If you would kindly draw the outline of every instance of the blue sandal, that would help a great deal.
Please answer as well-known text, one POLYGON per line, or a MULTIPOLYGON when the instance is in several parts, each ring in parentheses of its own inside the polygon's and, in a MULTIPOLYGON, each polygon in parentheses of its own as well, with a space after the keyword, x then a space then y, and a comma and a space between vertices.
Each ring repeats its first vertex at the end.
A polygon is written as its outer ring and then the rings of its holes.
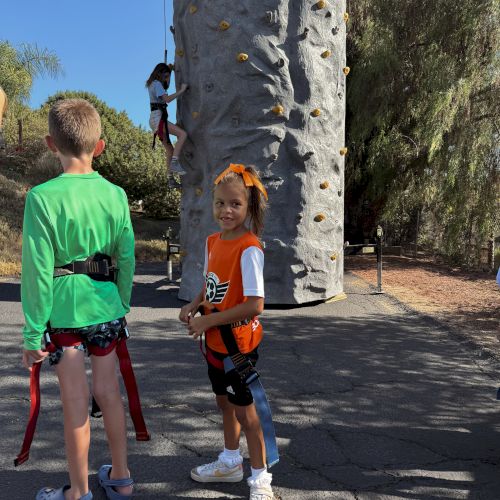
POLYGON ((135 483, 132 478, 116 479, 110 479, 109 475, 111 471, 112 465, 104 465, 99 469, 98 476, 99 484, 105 491, 107 498, 111 500, 125 500, 130 499, 132 495, 123 495, 117 492, 114 488, 117 487, 122 487, 131 486, 135 483))
MULTIPOLYGON (((39 490, 34 500, 65 500, 64 492, 70 488, 69 484, 57 489, 46 487, 39 490)), ((85 495, 81 497, 80 496, 80 500, 92 500, 93 496, 91 490, 85 495)))

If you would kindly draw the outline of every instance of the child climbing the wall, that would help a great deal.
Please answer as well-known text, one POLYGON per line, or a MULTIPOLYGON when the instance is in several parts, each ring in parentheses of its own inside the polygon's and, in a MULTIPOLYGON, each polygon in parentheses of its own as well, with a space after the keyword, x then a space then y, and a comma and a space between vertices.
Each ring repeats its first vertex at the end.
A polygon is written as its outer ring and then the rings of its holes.
MULTIPOLYGON (((104 489, 108 498, 123 499, 132 496, 133 482, 127 464, 127 441, 125 415, 116 372, 117 353, 122 337, 127 335, 124 316, 129 310, 135 263, 134 252, 134 237, 126 194, 121 188, 107 181, 91 167, 93 158, 101 154, 105 146, 102 139, 100 118, 94 107, 84 99, 58 100, 49 111, 49 135, 45 141, 60 161, 65 173, 30 190, 26 198, 23 231, 21 299, 25 318, 23 364, 33 373, 39 372, 40 364, 47 356, 58 377, 64 420, 64 436, 70 483, 58 489, 42 488, 36 496, 36 500, 88 500, 93 498, 88 483, 88 457, 90 437, 89 414, 89 391, 84 360, 86 352, 91 354, 93 395, 101 408, 111 456, 111 465, 103 465, 98 472, 99 483, 104 489), (117 270, 110 265, 112 257, 116 263, 117 270)), ((26 460, 29 449, 19 455, 16 465, 26 460)), ((52 446, 59 447, 61 443, 53 442, 52 446)))
POLYGON ((187 325, 188 333, 195 339, 205 333, 208 374, 217 404, 223 416, 224 448, 216 461, 194 468, 191 472, 192 479, 199 482, 240 482, 243 478, 243 459, 239 451, 240 430, 244 430, 250 457, 251 475, 248 479, 251 500, 269 500, 274 498, 271 486, 272 475, 267 471, 266 462, 267 442, 250 387, 244 382, 240 372, 231 362, 239 357, 244 370, 252 370, 258 358, 258 348, 263 336, 263 330, 258 318, 264 308, 264 285, 263 278, 264 256, 261 243, 258 238, 262 230, 267 194, 255 170, 251 167, 232 164, 215 179, 213 198, 213 215, 221 230, 206 239, 204 273, 205 287, 192 302, 182 307, 178 318, 187 325), (201 305, 204 315, 195 316, 201 305), (248 230, 247 223, 251 223, 252 231, 248 230))
POLYGON ((146 82, 146 86, 149 94, 151 111, 149 123, 154 133, 153 148, 155 141, 157 135, 160 139, 166 151, 167 169, 167 177, 169 173, 169 162, 170 164, 170 172, 180 175, 186 174, 179 161, 179 156, 187 137, 187 133, 181 128, 168 121, 167 104, 179 97, 186 91, 188 87, 186 83, 181 84, 180 90, 168 96, 167 90, 170 84, 172 68, 168 65, 164 63, 157 64, 146 82), (169 134, 175 135, 178 138, 174 147, 170 141, 169 134))

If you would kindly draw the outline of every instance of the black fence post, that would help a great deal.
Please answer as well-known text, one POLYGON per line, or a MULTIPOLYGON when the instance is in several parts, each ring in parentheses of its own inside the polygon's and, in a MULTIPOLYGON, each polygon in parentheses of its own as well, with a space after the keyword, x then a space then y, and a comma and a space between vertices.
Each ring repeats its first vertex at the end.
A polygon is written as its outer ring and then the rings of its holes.
POLYGON ((376 235, 377 243, 376 247, 377 265, 377 287, 376 294, 383 294, 384 292, 382 289, 382 250, 383 230, 381 226, 377 226, 376 235))

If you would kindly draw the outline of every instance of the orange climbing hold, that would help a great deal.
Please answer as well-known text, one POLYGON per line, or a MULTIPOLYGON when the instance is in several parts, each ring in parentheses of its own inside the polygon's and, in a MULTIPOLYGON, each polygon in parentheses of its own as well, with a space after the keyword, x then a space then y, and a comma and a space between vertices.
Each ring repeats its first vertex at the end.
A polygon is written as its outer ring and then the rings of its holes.
POLYGON ((346 11, 343 16, 344 21, 347 23, 349 19, 349 15, 346 11))
POLYGON ((319 213, 314 217, 314 221, 317 222, 321 222, 326 219, 326 217, 323 213, 319 213))
POLYGON ((248 54, 244 53, 239 53, 237 57, 237 59, 239 62, 243 62, 247 61, 249 57, 248 54))
POLYGON ((219 24, 219 29, 224 31, 225 30, 229 29, 230 25, 229 21, 221 20, 219 24))
POLYGON ((316 5, 318 9, 322 9, 326 7, 327 3, 325 0, 319 0, 316 4, 316 5))
POLYGON ((311 112, 312 116, 316 117, 320 116, 321 112, 322 111, 318 108, 315 109, 311 112))
POLYGON ((281 105, 277 105, 272 108, 272 112, 276 114, 277 115, 283 115, 284 111, 284 107, 281 105))
POLYGON ((344 147, 339 150, 340 155, 343 156, 347 155, 348 151, 348 148, 346 147, 344 147))
POLYGON ((182 49, 177 49, 176 51, 176 55, 180 57, 183 57, 184 55, 184 50, 182 49))
POLYGON ((324 51, 321 55, 321 57, 325 59, 331 56, 331 51, 329 50, 324 51))
POLYGON ((343 72, 346 77, 348 75, 350 71, 350 67, 347 67, 347 66, 343 68, 343 72))
POLYGON ((331 255, 330 258, 333 262, 334 261, 337 259, 337 253, 336 255, 335 253, 331 255))
POLYGON ((190 5, 189 10, 190 13, 193 14, 197 12, 198 11, 198 7, 194 5, 190 5))
POLYGON ((320 184, 320 188, 324 190, 324 189, 328 189, 329 185, 329 182, 327 181, 325 181, 320 184))

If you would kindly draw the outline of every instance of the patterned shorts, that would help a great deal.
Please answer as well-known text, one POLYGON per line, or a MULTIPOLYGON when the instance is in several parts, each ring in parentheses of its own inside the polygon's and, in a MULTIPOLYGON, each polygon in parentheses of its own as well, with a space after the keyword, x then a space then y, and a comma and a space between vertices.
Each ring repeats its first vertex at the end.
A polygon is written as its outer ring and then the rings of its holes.
POLYGON ((79 328, 50 328, 48 332, 52 340, 59 334, 72 334, 81 338, 81 343, 70 346, 57 347, 55 351, 49 354, 49 361, 50 365, 55 365, 59 363, 66 349, 74 349, 82 351, 88 355, 92 354, 92 347, 97 347, 103 349, 107 349, 119 336, 123 329, 128 337, 128 332, 124 317, 111 321, 79 328))

